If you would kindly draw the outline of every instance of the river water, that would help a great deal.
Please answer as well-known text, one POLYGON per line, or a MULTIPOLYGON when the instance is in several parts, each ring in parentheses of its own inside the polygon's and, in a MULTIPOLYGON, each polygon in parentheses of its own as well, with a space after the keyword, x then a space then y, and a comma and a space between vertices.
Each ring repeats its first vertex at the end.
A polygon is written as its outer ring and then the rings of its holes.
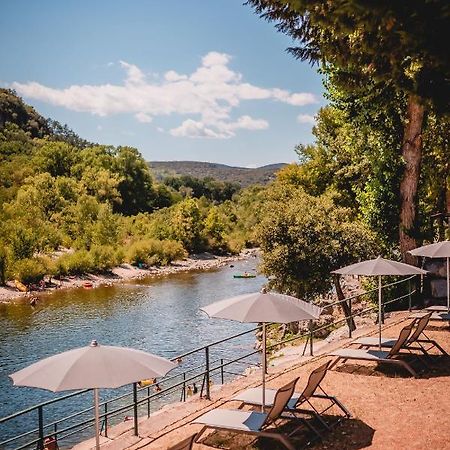
MULTIPOLYGON (((41 359, 70 349, 87 345, 95 338, 101 344, 133 347, 169 358, 214 341, 252 328, 256 325, 208 318, 199 308, 215 301, 232 296, 258 291, 266 280, 261 275, 251 279, 234 279, 233 274, 256 269, 257 259, 251 258, 219 269, 205 272, 190 272, 102 287, 91 290, 81 289, 57 292, 47 295, 34 309, 25 302, 0 305, 0 418, 43 401, 55 398, 66 393, 55 394, 40 389, 13 387, 8 375, 41 359)), ((45 424, 92 405, 92 394, 88 393, 63 401, 44 410, 45 424)), ((211 349, 211 359, 236 357, 250 352, 256 339, 252 332, 227 343, 211 349)), ((37 427, 36 410, 31 417, 26 416, 0 425, 0 440, 37 427)), ((204 363, 204 353, 194 355, 182 363, 180 370, 204 363)), ((131 390, 130 386, 117 390, 101 390, 101 401, 131 390)), ((91 428, 66 441, 66 446, 93 434, 91 428)), ((175 393, 165 401, 176 400, 175 393)))

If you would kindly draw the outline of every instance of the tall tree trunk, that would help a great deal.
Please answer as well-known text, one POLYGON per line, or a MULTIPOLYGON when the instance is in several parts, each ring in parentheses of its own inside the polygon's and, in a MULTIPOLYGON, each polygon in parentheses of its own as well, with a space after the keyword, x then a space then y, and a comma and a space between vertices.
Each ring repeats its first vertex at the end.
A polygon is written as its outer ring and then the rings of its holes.
POLYGON ((333 274, 333 280, 335 287, 338 300, 341 302, 340 305, 345 316, 348 327, 350 331, 356 330, 356 326, 353 317, 351 317, 352 312, 349 303, 351 303, 351 299, 347 304, 340 282, 340 275, 336 274, 333 274))
POLYGON ((402 148, 402 154, 405 166, 403 177, 400 186, 400 198, 401 202, 400 211, 400 228, 399 232, 400 242, 400 248, 403 261, 410 263, 414 263, 416 259, 406 252, 413 249, 417 246, 414 232, 417 210, 417 193, 420 174, 420 168, 422 153, 422 128, 424 112, 424 107, 417 95, 410 94, 408 99, 407 114, 407 122, 405 126, 402 148))

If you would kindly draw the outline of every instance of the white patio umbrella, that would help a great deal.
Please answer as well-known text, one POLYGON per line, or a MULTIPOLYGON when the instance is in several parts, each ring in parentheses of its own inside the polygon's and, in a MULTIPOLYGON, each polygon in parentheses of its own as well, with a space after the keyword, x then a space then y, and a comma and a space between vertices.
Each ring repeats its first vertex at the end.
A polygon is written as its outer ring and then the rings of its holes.
POLYGON ((209 317, 233 320, 248 323, 262 323, 263 327, 262 374, 262 409, 264 412, 265 404, 265 384, 266 362, 266 323, 288 323, 296 321, 312 320, 318 319, 321 313, 322 309, 316 306, 291 296, 273 293, 258 292, 256 293, 244 294, 217 302, 201 308, 209 317))
POLYGON ((359 262, 331 272, 342 275, 353 275, 374 276, 378 276, 378 291, 379 315, 378 319, 379 327, 379 348, 381 351, 381 328, 382 306, 382 276, 388 275, 401 276, 420 274, 426 274, 426 271, 411 265, 390 260, 385 259, 380 256, 375 259, 359 262))
POLYGON ((100 431, 99 422, 99 403, 98 388, 115 388, 149 378, 161 377, 174 368, 176 364, 166 359, 142 351, 123 347, 107 346, 99 345, 95 340, 88 346, 74 349, 46 358, 10 375, 14 385, 41 388, 55 392, 80 389, 94 389, 94 396, 96 439, 96 449, 100 449, 99 438, 100 431))
POLYGON ((450 313, 450 241, 442 241, 439 242, 420 247, 413 250, 409 251, 409 253, 415 256, 422 256, 432 258, 446 258, 447 286, 447 312, 450 313))

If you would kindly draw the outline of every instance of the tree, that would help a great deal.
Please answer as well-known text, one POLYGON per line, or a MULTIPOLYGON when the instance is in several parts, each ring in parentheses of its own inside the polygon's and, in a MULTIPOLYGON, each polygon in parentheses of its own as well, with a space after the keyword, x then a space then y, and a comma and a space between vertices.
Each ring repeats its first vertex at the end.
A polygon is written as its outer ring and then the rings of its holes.
POLYGON ((140 212, 148 212, 153 210, 156 194, 153 185, 153 181, 150 170, 145 161, 140 154, 137 149, 129 147, 119 147, 117 151, 117 155, 115 159, 115 172, 120 176, 121 180, 118 187, 122 200, 121 204, 116 206, 117 211, 126 215, 134 215, 140 212))
POLYGON ((375 235, 366 225, 354 220, 349 220, 349 209, 337 206, 334 202, 332 195, 328 194, 317 197, 307 194, 302 188, 283 181, 277 181, 267 191, 268 200, 263 207, 263 217, 258 227, 258 236, 263 254, 262 271, 270 279, 269 284, 281 292, 289 293, 309 301, 320 295, 327 294, 332 288, 332 281, 331 271, 360 259, 375 255, 378 243, 375 235))
POLYGON ((394 2, 387 0, 375 2, 336 0, 324 2, 320 0, 248 0, 255 10, 269 20, 277 21, 277 29, 291 36, 298 46, 288 49, 297 58, 320 64, 324 67, 331 66, 339 70, 338 80, 341 86, 350 92, 355 87, 370 80, 386 85, 405 95, 407 100, 401 152, 404 162, 404 168, 400 185, 400 247, 403 259, 408 259, 407 251, 417 246, 414 231, 417 215, 417 195, 422 154, 422 130, 424 115, 431 104, 439 113, 447 113, 450 106, 448 99, 450 72, 447 44, 449 40, 450 18, 450 7, 446 0, 417 0, 406 2, 394 2))
POLYGON ((191 252, 195 252, 203 250, 203 239, 202 237, 203 225, 200 208, 197 200, 190 198, 188 198, 175 205, 171 220, 171 237, 175 240, 180 241, 183 245, 185 249, 191 252))

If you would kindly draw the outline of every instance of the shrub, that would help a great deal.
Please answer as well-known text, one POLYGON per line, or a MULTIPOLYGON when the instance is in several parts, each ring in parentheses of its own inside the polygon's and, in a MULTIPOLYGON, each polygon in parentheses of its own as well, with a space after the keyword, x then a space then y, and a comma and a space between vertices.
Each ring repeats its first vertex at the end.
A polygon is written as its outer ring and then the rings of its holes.
POLYGON ((46 269, 42 261, 38 258, 29 258, 16 261, 13 267, 13 272, 14 278, 20 281, 25 284, 35 283, 42 279, 46 273, 46 269))
POLYGON ((94 270, 99 271, 105 271, 115 267, 118 263, 116 250, 111 246, 105 246, 98 245, 91 248, 90 253, 89 251, 92 261, 94 270))
POLYGON ((129 248, 127 254, 127 261, 136 265, 142 264, 153 265, 164 265, 170 263, 171 261, 185 257, 187 254, 180 242, 169 240, 146 239, 134 242, 129 248))
POLYGON ((60 268, 62 268, 65 274, 81 274, 90 272, 95 269, 95 265, 93 261, 92 256, 88 251, 84 250, 79 250, 73 253, 68 253, 60 257, 56 265, 60 268))

